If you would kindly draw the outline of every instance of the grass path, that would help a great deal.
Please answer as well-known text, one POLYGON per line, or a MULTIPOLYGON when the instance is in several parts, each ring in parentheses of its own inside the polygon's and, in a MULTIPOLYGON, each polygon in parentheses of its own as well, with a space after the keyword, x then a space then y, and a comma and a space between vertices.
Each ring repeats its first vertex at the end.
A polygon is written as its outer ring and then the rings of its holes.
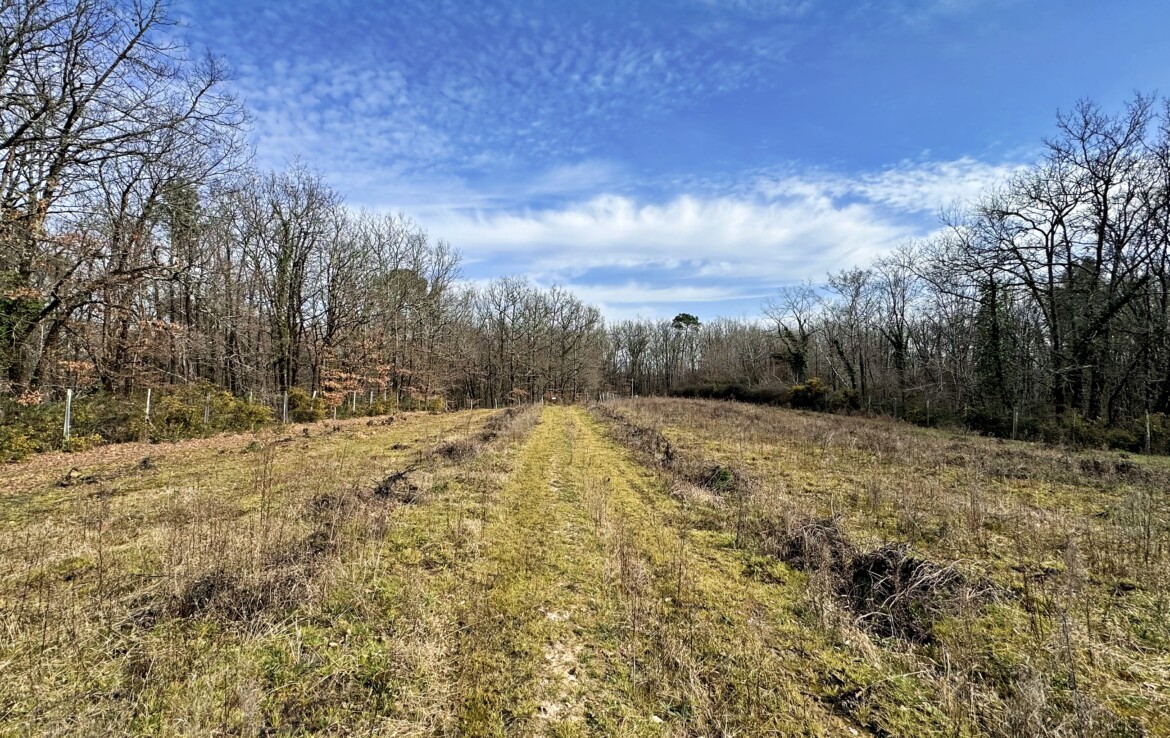
POLYGON ((808 576, 736 548, 726 501, 683 494, 608 435, 605 425, 580 407, 551 407, 519 416, 490 442, 483 442, 486 413, 404 417, 389 425, 354 425, 260 438, 234 437, 151 449, 151 465, 140 464, 141 449, 114 449, 85 459, 84 472, 98 481, 65 488, 55 486, 69 466, 37 462, 15 469, 22 486, 0 501, 0 526, 26 536, 0 548, 11 574, 0 578, 0 628, 13 644, 0 650, 0 666, 20 666, 21 679, 0 683, 0 733, 191 735, 752 736, 964 735, 946 730, 935 697, 896 657, 881 654, 845 629, 825 628, 808 576), (408 466, 419 496, 399 501, 372 493, 375 483, 408 466), (233 600, 258 591, 258 610, 236 612, 233 600), (81 515, 66 505, 84 499, 81 515))
POLYGON ((664 482, 603 434, 601 426, 580 407, 549 407, 518 457, 517 468, 486 513, 480 558, 469 569, 458 656, 460 732, 466 735, 863 735, 864 730, 837 717, 828 705, 835 684, 877 681, 877 671, 862 661, 835 656, 830 644, 820 644, 793 615, 801 578, 763 580, 747 574, 744 556, 725 533, 690 529, 686 510, 665 492, 664 482))
MULTIPOLYGON (((462 681, 459 729, 465 735, 535 734, 575 734, 598 721, 596 703, 612 702, 596 692, 596 654, 582 653, 586 638, 600 633, 620 617, 618 600, 607 575, 608 559, 582 503, 582 487, 574 449, 573 414, 561 408, 548 408, 520 455, 517 468, 488 513, 482 541, 483 554, 468 574, 469 596, 461 618, 467 626, 460 650, 462 681)), ((637 722, 637 716, 618 716, 619 722, 637 722)))

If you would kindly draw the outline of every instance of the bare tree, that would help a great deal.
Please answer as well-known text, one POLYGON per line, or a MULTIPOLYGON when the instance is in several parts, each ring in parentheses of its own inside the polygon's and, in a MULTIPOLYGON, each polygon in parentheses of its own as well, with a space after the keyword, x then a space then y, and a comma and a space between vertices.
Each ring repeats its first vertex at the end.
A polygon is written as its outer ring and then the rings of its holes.
POLYGON ((763 314, 773 322, 783 348, 778 357, 789 367, 796 382, 803 382, 808 379, 812 341, 815 331, 815 321, 819 301, 817 291, 811 282, 781 288, 779 296, 765 302, 762 308, 763 314))
MULTIPOLYGON (((193 58, 166 31, 173 24, 166 5, 160 1, 13 0, 0 4, 0 215, 2 219, 0 269, 6 291, 20 296, 24 304, 5 312, 0 360, 10 382, 21 386, 26 380, 28 338, 44 324, 54 336, 64 328, 61 318, 98 300, 116 297, 118 286, 168 272, 161 253, 148 244, 165 191, 178 184, 199 185, 232 167, 241 151, 238 134, 244 112, 224 87, 225 69, 213 57, 193 58)), ((125 314, 127 304, 110 305, 125 314)))

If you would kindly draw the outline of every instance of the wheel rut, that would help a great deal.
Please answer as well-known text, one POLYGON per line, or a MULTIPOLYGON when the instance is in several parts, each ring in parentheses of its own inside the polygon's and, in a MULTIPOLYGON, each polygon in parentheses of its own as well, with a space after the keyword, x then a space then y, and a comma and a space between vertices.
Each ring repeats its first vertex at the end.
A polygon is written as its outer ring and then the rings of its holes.
POLYGON ((792 621, 793 586, 762 582, 745 574, 744 553, 733 548, 733 538, 721 532, 675 528, 681 503, 668 495, 664 481, 604 434, 604 427, 581 407, 549 407, 519 453, 513 473, 491 502, 482 533, 482 556, 471 565, 460 646, 459 730, 462 735, 541 735, 804 734, 808 725, 819 725, 831 734, 859 735, 824 706, 824 668, 806 657, 808 634, 792 621))

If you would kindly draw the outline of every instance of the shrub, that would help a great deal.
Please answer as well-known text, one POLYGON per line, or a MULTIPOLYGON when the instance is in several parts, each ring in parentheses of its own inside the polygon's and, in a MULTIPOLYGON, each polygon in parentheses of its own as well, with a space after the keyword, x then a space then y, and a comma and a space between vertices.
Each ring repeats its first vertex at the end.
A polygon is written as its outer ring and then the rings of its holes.
MULTIPOLYGON (((1167 415, 1160 413, 1154 413, 1149 416, 1149 451, 1154 454, 1170 454, 1170 420, 1167 415)), ((1132 446, 1126 446, 1118 445, 1114 447, 1143 453, 1146 449, 1146 439, 1147 429, 1145 416, 1139 416, 1124 426, 1126 435, 1117 432, 1111 440, 1116 441, 1126 441, 1132 435, 1132 446)))
MULTIPOLYGON (((34 453, 59 449, 63 441, 64 403, 21 405, 7 397, 3 402, 2 423, 0 423, 0 461, 15 461, 34 453)), ((78 403, 74 402, 75 418, 78 403)))
MULTIPOLYGON (((1157 454, 1170 454, 1170 417, 1162 413, 1157 413, 1150 416, 1151 443, 1151 452, 1157 454)), ((1142 432, 1143 433, 1138 436, 1144 438, 1144 418, 1142 432)))
MULTIPOLYGON (((153 441, 172 441, 227 432, 252 431, 275 420, 274 410, 265 404, 251 402, 208 382, 157 388, 153 393, 150 419, 145 416, 145 392, 123 397, 102 392, 74 395, 72 409, 71 440, 63 439, 64 402, 23 404, 15 398, 0 396, 0 463, 15 461, 34 453, 53 450, 75 450, 102 442, 153 441)), ((325 398, 314 398, 303 389, 295 388, 289 391, 289 419, 295 422, 315 422, 326 416, 325 398)), ((376 396, 373 404, 359 402, 355 412, 350 414, 348 401, 339 408, 341 417, 389 414, 400 409, 394 396, 384 400, 376 396)), ((439 411, 446 409, 444 398, 436 397, 429 400, 408 400, 403 409, 439 411)))
POLYGON ((84 451, 95 447, 102 444, 105 440, 102 436, 96 433, 85 435, 77 435, 73 434, 67 439, 63 439, 60 445, 60 449, 64 451, 71 452, 84 451))
POLYGON ((1144 444, 1144 440, 1139 440, 1139 436, 1134 430, 1123 428, 1112 428, 1105 431, 1105 443, 1109 448, 1136 452, 1143 450, 1144 444))
POLYGON ((821 411, 825 411, 827 407, 828 390, 820 380, 814 377, 802 384, 795 385, 791 389, 791 398, 790 403, 793 408, 821 411))
POLYGON ((271 410, 265 406, 250 403, 210 384, 178 385, 155 393, 149 421, 145 418, 145 398, 141 395, 126 398, 103 393, 75 396, 72 404, 71 439, 63 439, 64 401, 24 406, 9 400, 3 403, 3 426, 0 430, 0 461, 15 461, 32 453, 54 450, 78 450, 105 442, 176 440, 207 435, 218 432, 253 430, 271 420, 271 410))
POLYGON ((365 414, 372 417, 377 416, 390 415, 398 411, 399 407, 399 403, 395 397, 391 395, 384 399, 375 394, 374 401, 365 408, 365 414))
POLYGON ((36 443, 24 430, 5 425, 0 427, 0 463, 19 461, 38 450, 36 443))
POLYGON ((710 400, 735 400, 739 402, 750 402, 754 405, 789 405, 789 388, 777 385, 751 385, 731 384, 725 385, 711 384, 709 385, 690 385, 673 389, 669 393, 678 398, 700 398, 710 400))
POLYGON ((751 385, 732 383, 723 384, 690 385, 670 390, 671 396, 738 401, 766 405, 787 405, 791 397, 787 387, 776 385, 751 385))
MULTIPOLYGON (((248 402, 244 399, 236 397, 226 390, 203 382, 195 384, 178 386, 159 398, 152 410, 149 426, 144 429, 146 436, 153 441, 173 440, 210 435, 217 432, 254 430, 272 419, 272 410, 266 406, 248 402), (204 423, 205 412, 207 419, 204 423)), ((135 426, 140 421, 134 420, 130 425, 135 426)))
MULTIPOLYGON (((1137 452, 1144 452, 1146 444, 1145 416, 1111 426, 1104 419, 1088 420, 1076 412, 1057 417, 1038 417, 1032 414, 1020 414, 1016 430, 1017 439, 1064 445, 1076 448, 1105 448, 1137 452)), ((963 416, 965 424, 969 429, 988 435, 1007 438, 1011 436, 1012 420, 1010 415, 996 415, 967 409, 963 416)), ((1156 453, 1168 453, 1166 417, 1157 413, 1150 416, 1151 452, 1156 453)))
POLYGON ((1062 418, 1060 422, 1064 442, 1071 446, 1078 448, 1102 448, 1106 446, 1106 436, 1104 424, 1099 421, 1091 421, 1084 418, 1078 413, 1069 413, 1062 418))
MULTIPOLYGON (((426 399, 408 394, 404 394, 398 402, 393 396, 380 404, 377 400, 368 415, 379 415, 390 414, 400 411, 442 411, 446 409, 446 400, 441 397, 434 397, 426 399)), ((361 407, 358 412, 363 412, 361 407)))
POLYGON ((321 397, 313 397, 303 389, 294 387, 288 391, 288 399, 289 419, 294 422, 314 422, 322 420, 325 414, 324 401, 321 397))
POLYGON ((967 428, 980 434, 1006 438, 1010 436, 1012 428, 1012 414, 986 408, 979 408, 968 406, 963 409, 963 423, 967 428))
POLYGON ((840 388, 834 392, 828 397, 827 404, 829 412, 858 411, 861 409, 861 401, 859 392, 857 390, 845 388, 840 388))
POLYGON ((74 403, 72 423, 75 433, 98 435, 106 442, 121 442, 141 440, 146 436, 145 429, 144 405, 142 398, 132 398, 118 397, 103 393, 76 399, 74 403))

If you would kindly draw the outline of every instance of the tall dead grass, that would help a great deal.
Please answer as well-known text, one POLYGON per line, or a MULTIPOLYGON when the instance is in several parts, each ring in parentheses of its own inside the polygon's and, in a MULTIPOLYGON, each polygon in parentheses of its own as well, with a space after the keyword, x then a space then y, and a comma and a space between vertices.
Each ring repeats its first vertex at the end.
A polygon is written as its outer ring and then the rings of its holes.
POLYGON ((179 730, 257 734, 328 715, 346 696, 297 707, 301 692, 274 680, 274 653, 304 653, 306 632, 313 623, 335 623, 338 595, 355 602, 373 595, 375 582, 354 580, 351 564, 362 561, 362 571, 377 571, 387 536, 396 530, 398 509, 427 500, 435 483, 434 463, 426 453, 415 454, 420 466, 405 460, 395 469, 411 468, 398 487, 383 491, 371 450, 386 459, 378 441, 387 432, 418 448, 415 436, 431 425, 442 430, 465 421, 440 417, 397 424, 392 431, 345 426, 314 447, 308 437, 267 434, 233 446, 201 453, 197 468, 210 481, 190 483, 182 458, 116 467, 59 489, 5 502, 11 510, 0 551, 0 663, 0 733, 19 724, 28 734, 119 734, 179 730), (119 488, 128 473, 145 492, 122 493, 119 488), (182 479, 179 486, 150 485, 149 479, 182 479), (312 460, 301 455, 314 448, 312 460))
POLYGON ((990 735, 1151 735, 1170 728, 1170 690, 1157 686, 1170 683, 1170 628, 1165 617, 1170 581, 1170 517, 1165 490, 1170 489, 1170 467, 1113 453, 1083 453, 912 428, 890 421, 809 414, 723 402, 647 399, 612 403, 600 409, 618 437, 674 478, 676 488, 703 487, 702 469, 727 469, 728 488, 705 499, 708 512, 691 518, 736 533, 737 543, 809 573, 809 610, 823 629, 855 642, 849 631, 864 630, 889 652, 905 654, 937 683, 958 720, 990 735), (746 518, 750 536, 740 536, 746 518))

